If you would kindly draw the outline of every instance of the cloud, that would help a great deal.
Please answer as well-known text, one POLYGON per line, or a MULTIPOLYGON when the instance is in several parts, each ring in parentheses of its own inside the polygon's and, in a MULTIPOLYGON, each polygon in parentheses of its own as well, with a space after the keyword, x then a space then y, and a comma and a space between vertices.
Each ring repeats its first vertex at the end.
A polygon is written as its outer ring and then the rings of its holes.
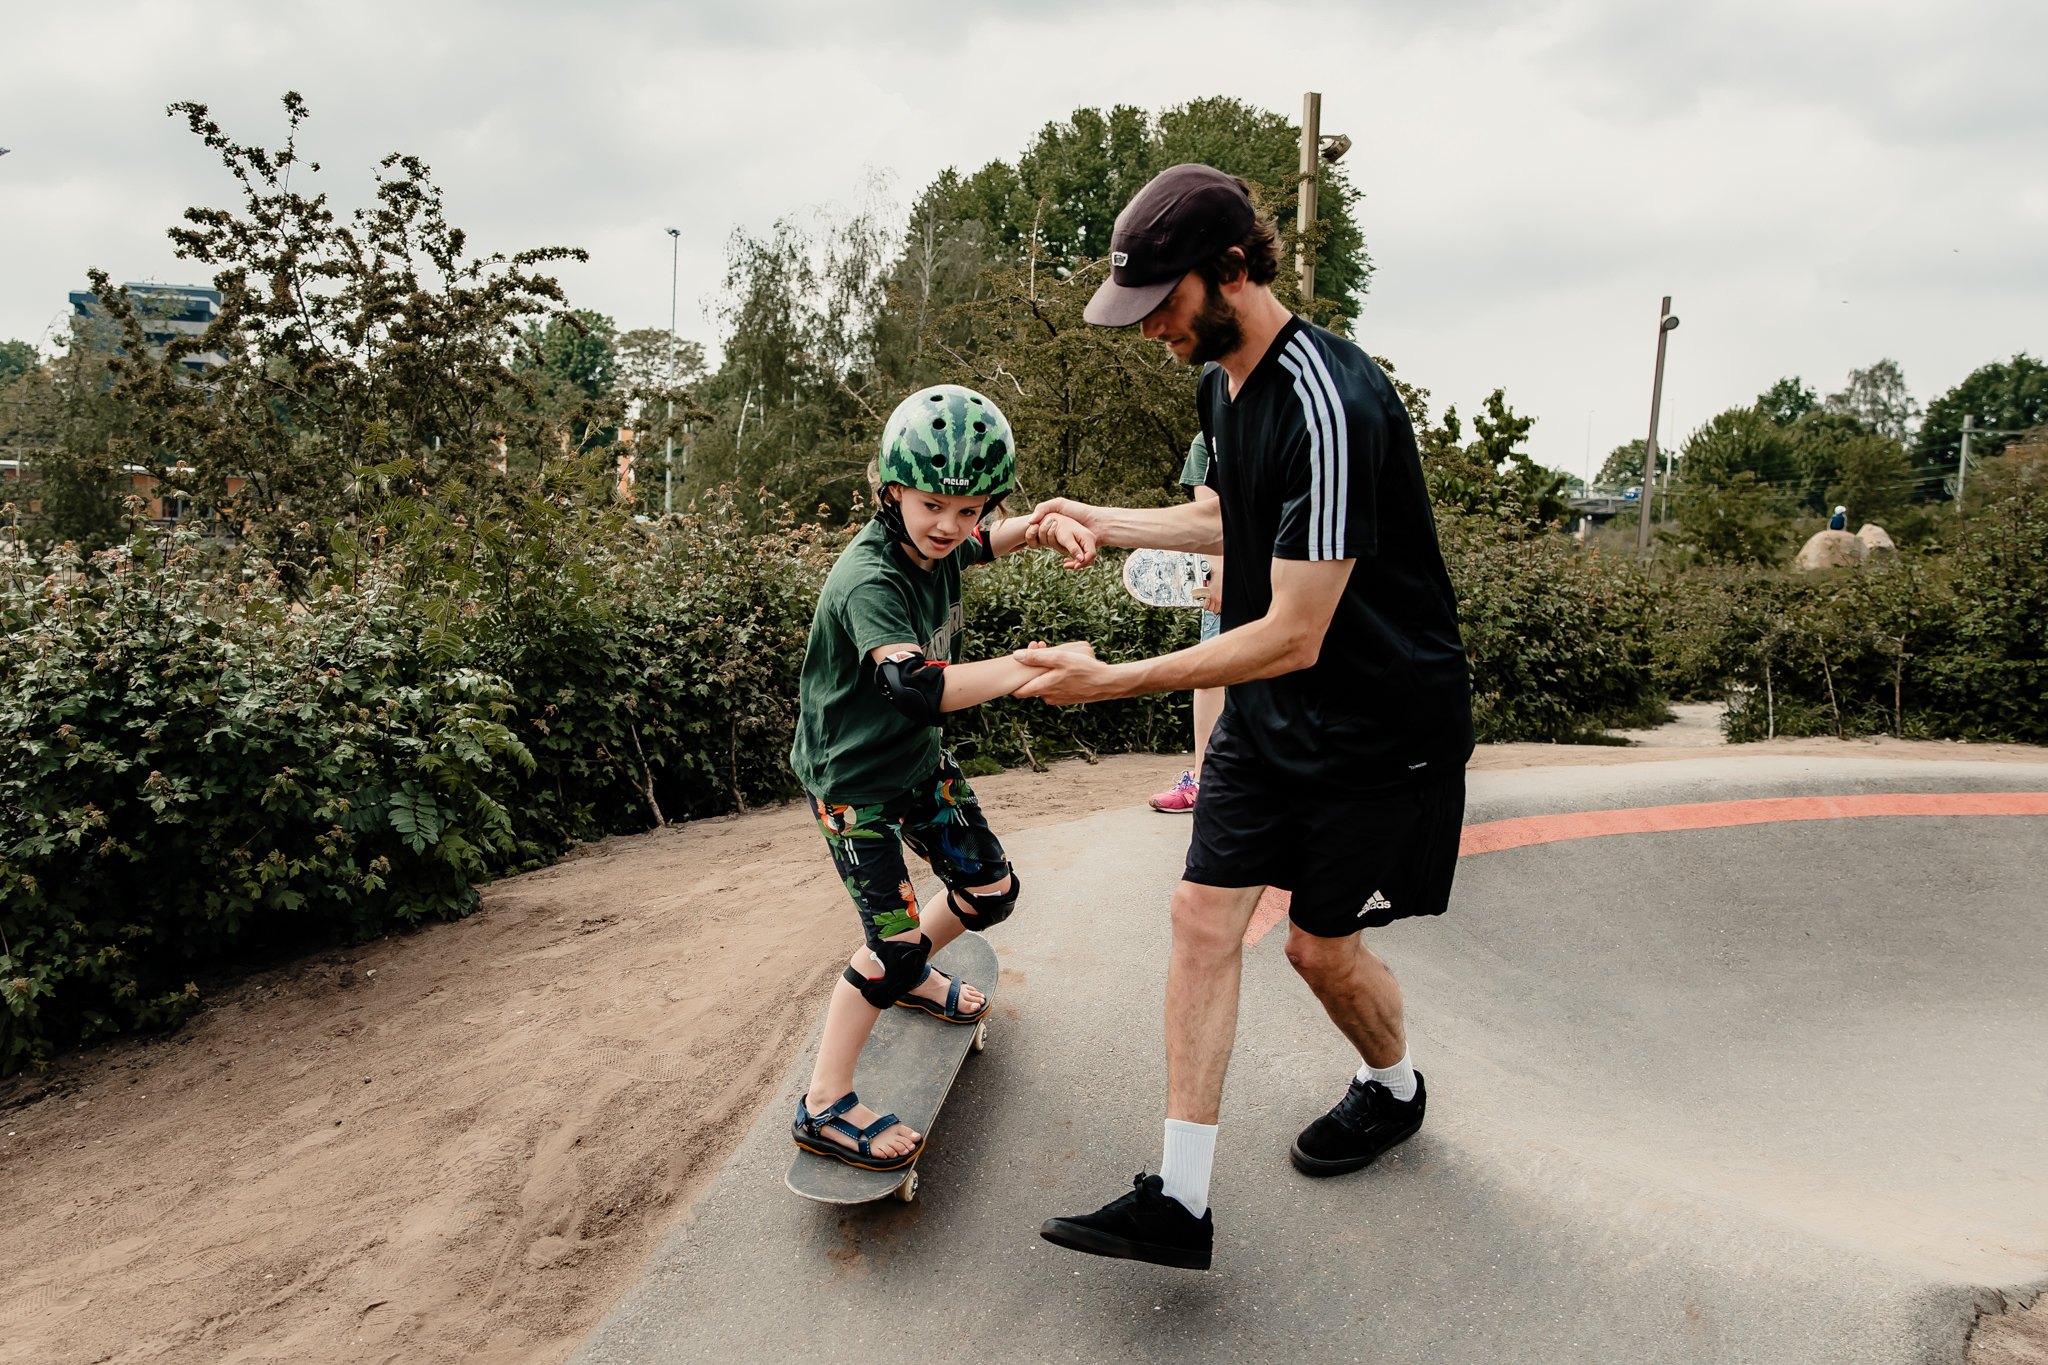
POLYGON ((1653 6, 1609 0, 1268 3, 811 3, 363 3, 347 7, 229 0, 196 12, 137 0, 44 7, 13 20, 10 81, 0 100, 0 206, 10 268, 0 279, 0 336, 38 336, 94 264, 121 278, 193 279, 162 236, 186 204, 228 202, 233 186, 163 106, 198 98, 241 140, 280 137, 279 94, 299 89, 315 109, 304 140, 337 204, 362 203, 376 158, 394 149, 421 153, 446 189, 450 215, 487 251, 560 243, 590 249, 592 262, 562 272, 573 299, 636 327, 666 321, 672 225, 679 228, 680 330, 715 344, 703 300, 717 289, 728 234, 816 204, 855 202, 873 173, 890 172, 904 201, 941 168, 1015 156, 1036 128, 1082 104, 1159 106, 1223 92, 1293 115, 1305 83, 1323 91, 1326 129, 1355 137, 1349 167, 1378 270, 1359 334, 1410 378, 1469 408, 1496 384, 1538 417, 1538 457, 1578 467, 1592 408, 1594 457, 1644 424, 1657 298, 1671 292, 1681 313, 1666 407, 1688 425, 1794 371, 1825 385, 1882 355, 1897 356, 1923 399, 1993 356, 2048 348, 2048 170, 2038 152, 2048 99, 2029 64, 2048 38, 2048 9, 2018 0, 1961 6, 1820 0, 1653 6))

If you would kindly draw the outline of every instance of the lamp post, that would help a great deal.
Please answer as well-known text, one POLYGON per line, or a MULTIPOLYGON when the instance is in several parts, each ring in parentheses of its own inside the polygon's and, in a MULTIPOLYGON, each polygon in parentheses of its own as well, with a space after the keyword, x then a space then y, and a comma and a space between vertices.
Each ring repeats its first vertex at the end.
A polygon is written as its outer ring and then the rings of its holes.
POLYGON ((1651 503, 1654 493, 1661 394, 1668 334, 1679 326, 1679 319, 1671 313, 1671 297, 1663 296, 1658 329, 1652 403, 1640 497, 1638 548, 1639 556, 1645 560, 1649 558, 1651 503))
POLYGON ((1307 91, 1304 96, 1301 132, 1297 221, 1298 240, 1296 263, 1304 318, 1312 319, 1315 279, 1315 257, 1307 239, 1318 218, 1320 161, 1334 165, 1353 144, 1347 135, 1323 135, 1320 130, 1321 94, 1307 91))
MULTIPOLYGON (((670 226, 666 231, 672 240, 671 321, 669 332, 668 388, 670 393, 667 405, 668 427, 673 428, 673 393, 675 384, 677 271, 679 255, 679 230, 670 226)), ((673 463, 674 443, 672 429, 665 435, 664 490, 664 516, 673 511, 673 463)))

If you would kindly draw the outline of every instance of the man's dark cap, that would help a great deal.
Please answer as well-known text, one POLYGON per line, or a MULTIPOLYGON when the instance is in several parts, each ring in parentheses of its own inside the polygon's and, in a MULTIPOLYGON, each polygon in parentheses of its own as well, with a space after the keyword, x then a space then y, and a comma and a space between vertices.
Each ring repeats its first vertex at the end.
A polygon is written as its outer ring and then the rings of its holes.
POLYGON ((1111 275, 1097 290, 1083 312, 1086 321, 1115 328, 1137 323, 1159 306, 1191 268, 1241 242, 1256 223, 1256 210, 1236 178, 1205 165, 1181 164, 1163 171, 1142 189, 1116 218, 1111 239, 1111 275))

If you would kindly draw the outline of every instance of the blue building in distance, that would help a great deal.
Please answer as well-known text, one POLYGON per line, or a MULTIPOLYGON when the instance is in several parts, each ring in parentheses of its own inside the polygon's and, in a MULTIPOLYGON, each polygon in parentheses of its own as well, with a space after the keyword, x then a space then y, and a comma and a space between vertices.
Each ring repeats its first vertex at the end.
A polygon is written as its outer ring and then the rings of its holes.
MULTIPOLYGON (((128 282, 123 285, 133 301, 145 334, 152 345, 161 348, 177 338, 200 336, 221 312, 223 297, 220 291, 207 287, 166 285, 143 282, 128 282)), ((100 324, 102 330, 108 327, 108 318, 96 294, 86 290, 73 290, 67 296, 77 318, 100 324)), ((202 352, 184 358, 183 365, 192 372, 202 372, 222 363, 225 357, 216 352, 202 352)), ((109 330, 103 337, 95 336, 95 344, 113 350, 117 342, 109 330)))

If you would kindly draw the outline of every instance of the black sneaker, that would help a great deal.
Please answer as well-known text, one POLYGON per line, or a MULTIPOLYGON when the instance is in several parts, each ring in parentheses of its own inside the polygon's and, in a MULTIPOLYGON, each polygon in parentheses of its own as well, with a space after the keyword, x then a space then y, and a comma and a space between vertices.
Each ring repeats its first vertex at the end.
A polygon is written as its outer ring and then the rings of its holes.
POLYGON ((1385 1151, 1412 1136, 1423 1123, 1426 1095, 1422 1074, 1417 1071, 1415 1096, 1405 1102, 1396 1100, 1381 1082, 1352 1080, 1346 1095, 1333 1109, 1303 1130, 1291 1147, 1292 1163, 1305 1174, 1318 1177, 1337 1175, 1363 1169, 1385 1151))
POLYGON ((1163 1195, 1161 1177, 1140 1173, 1133 1179, 1134 1190, 1091 1214, 1045 1221, 1040 1236, 1060 1246, 1100 1256, 1132 1259, 1184 1269, 1203 1270, 1210 1268, 1214 1228, 1211 1210, 1197 1220, 1177 1199, 1163 1195))

